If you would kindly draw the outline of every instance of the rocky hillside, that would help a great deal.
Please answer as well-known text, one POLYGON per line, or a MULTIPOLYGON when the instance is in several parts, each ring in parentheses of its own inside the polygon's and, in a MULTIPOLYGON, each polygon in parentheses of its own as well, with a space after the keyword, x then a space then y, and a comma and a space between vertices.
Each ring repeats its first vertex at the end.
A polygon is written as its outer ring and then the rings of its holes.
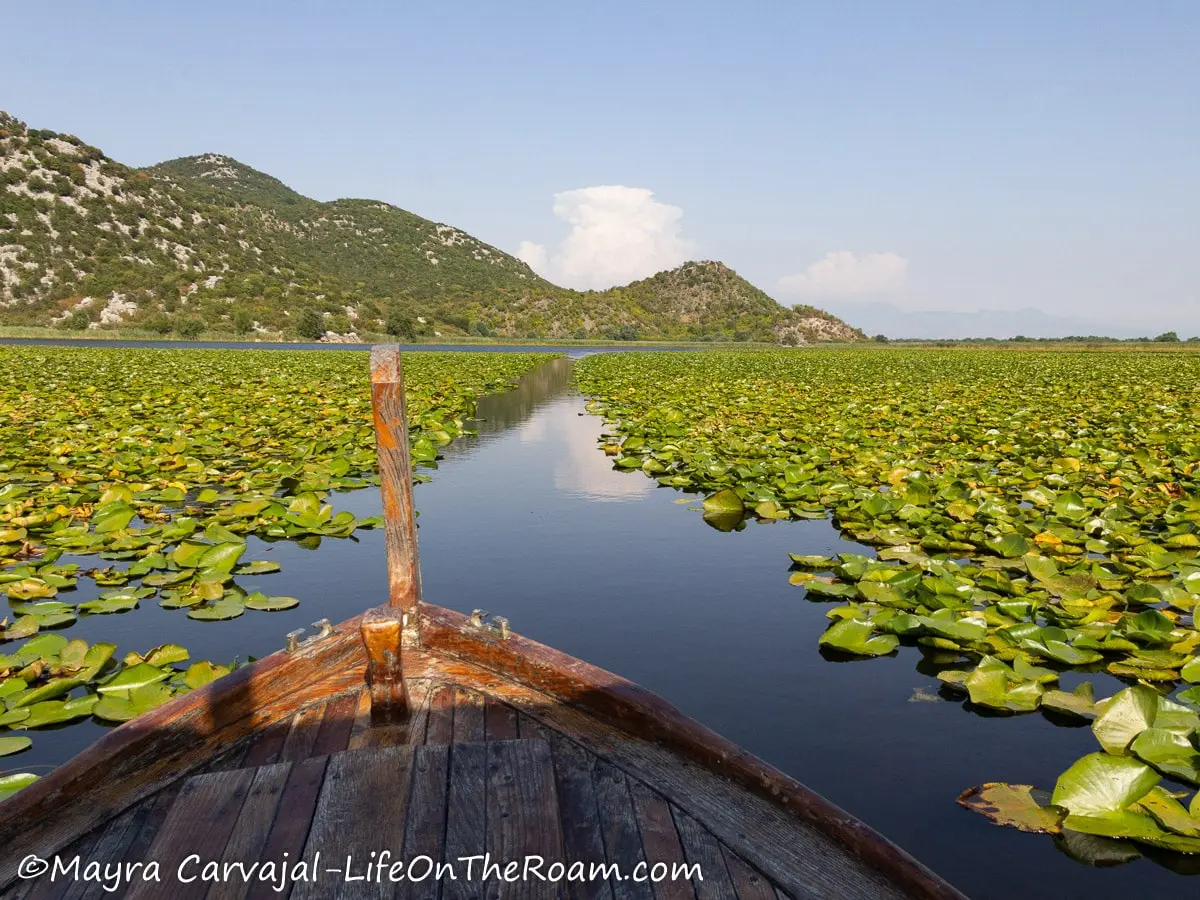
POLYGON ((815 340, 853 340, 862 336, 829 314, 810 308, 786 309, 718 262, 691 263, 618 289, 578 293, 546 282, 519 260, 451 226, 433 222, 388 204, 366 200, 316 201, 231 158, 215 154, 183 158, 141 170, 125 167, 74 136, 33 129, 0 111, 0 325, 51 325, 67 329, 132 327, 189 335, 204 331, 308 338, 356 334, 444 337, 466 334, 518 337, 749 339, 799 343, 815 340))
POLYGON ((679 267, 601 294, 614 311, 624 311, 633 316, 637 327, 651 330, 657 322, 671 322, 671 336, 683 338, 702 338, 707 335, 721 334, 791 344, 819 341, 851 341, 864 339, 862 334, 831 314, 810 306, 784 307, 719 261, 687 262, 679 267))

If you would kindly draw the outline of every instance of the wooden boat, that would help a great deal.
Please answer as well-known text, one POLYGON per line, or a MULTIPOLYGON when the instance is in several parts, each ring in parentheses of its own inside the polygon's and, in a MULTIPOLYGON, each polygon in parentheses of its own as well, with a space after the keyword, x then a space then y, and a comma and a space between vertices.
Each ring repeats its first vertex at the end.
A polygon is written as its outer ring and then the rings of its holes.
POLYGON ((464 615, 422 602, 399 348, 376 347, 370 362, 389 575, 390 603, 312 635, 288 634, 288 647, 110 731, 89 749, 0 805, 0 896, 17 900, 111 895, 101 881, 134 898, 413 897, 448 900, 561 897, 595 900, 808 900, 816 898, 963 898, 962 894, 865 824, 633 683, 510 631, 504 619, 464 615), (491 862, 522 867, 484 873, 477 859, 473 878, 462 860, 485 855, 491 862), (30 856, 60 867, 31 879, 30 856), (543 881, 525 871, 525 859, 544 859, 543 881), (456 866, 422 878, 424 859, 456 866), (204 868, 212 861, 242 863, 242 867, 204 868))

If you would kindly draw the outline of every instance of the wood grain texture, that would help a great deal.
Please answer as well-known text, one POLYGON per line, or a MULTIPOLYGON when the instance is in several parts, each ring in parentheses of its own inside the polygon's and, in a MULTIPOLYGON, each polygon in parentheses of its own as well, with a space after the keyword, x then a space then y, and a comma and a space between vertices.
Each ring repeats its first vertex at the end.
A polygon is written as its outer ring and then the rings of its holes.
POLYGON ((167 818, 182 787, 183 780, 175 782, 156 794, 140 802, 137 806, 144 814, 141 824, 123 858, 127 861, 146 861, 152 845, 167 818))
POLYGON ((430 704, 434 686, 432 681, 425 679, 410 681, 411 694, 410 699, 410 716, 408 722, 401 726, 404 737, 404 742, 416 745, 428 743, 426 736, 430 712, 430 704))
POLYGON ((349 749, 355 749, 372 746, 399 746, 409 744, 419 745, 424 743, 430 696, 429 681, 424 678, 410 683, 409 710, 407 718, 398 724, 374 725, 370 723, 368 710, 366 728, 352 735, 348 745, 349 749))
MULTIPOLYGON (((123 860, 147 815, 147 808, 141 804, 127 810, 110 822, 100 835, 78 854, 82 860, 95 861, 102 866, 112 865, 123 860)), ((101 884, 84 880, 76 881, 63 881, 56 892, 46 892, 43 896, 52 896, 61 900, 91 900, 108 894, 101 884)), ((30 893, 30 900, 39 900, 39 891, 30 893)))
POLYGON ((470 743, 485 741, 484 699, 478 692, 459 689, 455 691, 454 712, 452 731, 452 743, 470 743))
POLYGON ((454 685, 438 685, 433 690, 430 698, 425 737, 425 744, 451 744, 453 739, 453 726, 456 691, 454 685))
MULTIPOLYGON (((422 607, 422 642, 434 658, 456 658, 542 694, 548 709, 572 707, 631 736, 670 751, 705 770, 732 781, 785 814, 797 820, 839 845, 841 850, 828 849, 836 854, 856 859, 903 893, 924 900, 965 900, 961 893, 858 819, 741 748, 699 724, 650 691, 613 674, 516 634, 504 641, 490 640, 466 626, 467 616, 427 604, 422 607)), ((803 872, 811 868, 792 854, 788 856, 803 872)), ((860 879, 864 891, 871 878, 860 879)))
MULTIPOLYGON (((71 881, 56 877, 44 876, 24 882, 16 882, 3 896, 5 900, 60 900, 67 892, 74 892, 77 886, 71 881)), ((94 830, 75 841, 66 849, 63 855, 67 858, 78 856, 81 861, 91 859, 101 843, 107 838, 112 825, 94 830)))
POLYGON ((492 860, 505 867, 517 862, 516 880, 509 880, 506 867, 505 878, 493 887, 498 900, 549 900, 558 894, 557 885, 523 873, 523 866, 534 857, 540 857, 544 868, 563 859, 563 846, 554 776, 554 765, 549 744, 541 740, 525 740, 487 742, 487 850, 492 860))
MULTIPOLYGON (((203 897, 210 886, 198 879, 189 883, 180 882, 175 876, 183 859, 195 854, 202 863, 220 857, 244 803, 256 770, 244 769, 193 776, 184 783, 146 855, 146 859, 158 862, 166 880, 162 884, 151 881, 135 881, 127 894, 128 900, 151 900, 162 897, 165 888, 173 900, 190 900, 203 897)), ((199 864, 187 870, 186 874, 199 875, 199 864)))
POLYGON ((351 732, 347 740, 347 749, 359 749, 368 745, 369 736, 372 729, 371 714, 371 698, 369 690, 364 687, 359 693, 351 732))
MULTIPOLYGON (((604 837, 602 833, 593 780, 595 757, 559 733, 547 729, 530 717, 522 715, 519 720, 522 739, 541 735, 550 741, 554 760, 556 792, 559 800, 565 860, 568 864, 581 862, 587 867, 605 862, 604 837)), ((565 895, 572 900, 613 900, 613 890, 607 878, 583 881, 569 881, 564 886, 565 895)))
MULTIPOLYGON (((349 858, 354 860, 351 870, 361 875, 370 861, 370 852, 388 850, 398 854, 402 845, 409 794, 412 781, 413 747, 366 748, 330 756, 303 854, 310 859, 319 851, 325 865, 346 869, 349 858)), ((385 899, 391 896, 394 886, 387 881, 346 882, 344 874, 326 873, 321 879, 299 882, 293 888, 290 900, 327 900, 332 897, 385 899)))
POLYGON ((484 708, 486 740, 509 740, 518 738, 519 734, 517 712, 511 707, 492 698, 486 698, 484 708))
MULTIPOLYGON (((486 779, 487 752, 484 744, 458 744, 449 747, 449 786, 445 842, 445 853, 448 860, 485 854, 487 848, 486 839, 487 830, 486 779)), ((461 873, 457 880, 444 880, 442 884, 442 900, 482 900, 484 894, 483 885, 476 874, 474 880, 466 881, 461 873)), ((426 746, 435 746, 432 741, 426 746)))
POLYGON ((686 759, 656 742, 644 740, 575 708, 475 666, 443 659, 436 661, 444 677, 504 700, 518 709, 522 737, 528 734, 527 724, 533 719, 568 736, 591 752, 620 766, 696 817, 720 839, 795 897, 881 898, 926 897, 922 887, 889 880, 879 871, 865 864, 819 828, 740 785, 686 759))
MULTIPOLYGON (((531 736, 533 721, 571 736, 572 740, 645 783, 682 808, 739 856, 795 900, 814 896, 919 898, 923 900, 962 900, 962 895, 852 816, 686 717, 654 695, 611 674, 516 635, 506 641, 488 640, 465 628, 465 616, 435 607, 423 607, 424 647, 413 649, 405 662, 413 677, 477 691, 516 710, 519 736, 531 736)), ((52 853, 188 772, 208 764, 217 750, 245 739, 305 705, 361 684, 366 665, 355 619, 337 626, 338 635, 289 654, 274 654, 114 730, 75 759, 0 806, 0 884, 7 884, 23 852, 52 853)), ((447 744, 454 737, 453 714, 436 722, 432 704, 424 740, 447 744)))
MULTIPOLYGON (((302 760, 291 765, 281 795, 278 806, 261 854, 263 860, 296 860, 303 850, 309 833, 312 819, 323 783, 328 757, 316 757, 302 760)), ((251 885, 246 897, 250 900, 266 900, 280 896, 269 883, 251 885)))
MULTIPOLYGON (((596 759, 593 769, 593 782, 599 819, 604 841, 605 854, 607 861, 621 867, 622 872, 630 873, 637 864, 645 859, 640 832, 625 772, 602 759, 596 759)), ((630 879, 611 879, 611 886, 616 900, 654 900, 653 892, 648 882, 637 882, 630 879)))
MULTIPOLYGON (((663 864, 673 866, 687 862, 685 856, 668 801, 643 783, 631 778, 629 784, 642 841, 644 855, 649 865, 663 864)), ((690 880, 680 878, 652 882, 651 887, 656 900, 695 900, 696 890, 690 880)))
MULTIPOLYGON (((403 859, 411 861, 424 854, 436 863, 442 858, 445 845, 449 768, 449 748, 446 744, 414 747, 413 780, 403 842, 403 859)), ((431 876, 421 881, 403 880, 396 885, 395 900, 438 900, 440 892, 439 882, 431 876)))
POLYGON ((242 761, 244 767, 255 767, 272 764, 278 761, 280 753, 290 731, 292 718, 287 719, 273 723, 251 736, 248 742, 249 746, 242 761))
POLYGON ((421 585, 415 516, 413 507, 409 433, 400 348, 396 344, 372 347, 370 362, 373 412, 380 485, 385 522, 384 531, 389 579, 389 603, 409 616, 405 636, 411 643, 419 643, 419 622, 416 614, 421 598, 421 585))
POLYGON ((775 889, 769 880, 727 847, 722 844, 722 852, 727 869, 739 900, 776 900, 775 889))
POLYGON ((524 712, 517 710, 518 736, 524 738, 539 738, 553 743, 553 737, 561 737, 560 733, 543 725, 538 719, 524 712))
POLYGON ((279 754, 278 761, 283 762, 288 761, 293 762, 308 758, 314 755, 312 751, 325 713, 326 702, 322 701, 301 708, 293 716, 290 729, 279 754))
POLYGON ((0 805, 0 888, 14 881, 17 863, 31 851, 47 856, 180 777, 204 767, 217 753, 262 730, 305 703, 362 681, 363 659, 356 618, 338 625, 332 638, 304 645, 295 653, 275 653, 175 699, 108 732, 80 754, 0 805))
POLYGON ((672 812, 687 862, 700 865, 702 874, 693 880, 697 900, 737 900, 736 892, 726 865, 720 842, 706 829, 690 815, 677 807, 672 812))
POLYGON ((326 702, 324 712, 315 738, 308 756, 324 756, 346 750, 353 725, 359 697, 359 691, 345 693, 331 698, 326 702))
MULTIPOLYGON (((253 779, 220 858, 225 861, 239 862, 249 865, 266 860, 263 854, 292 768, 291 763, 280 763, 253 769, 253 779)), ((206 900, 241 900, 248 894, 250 886, 235 877, 226 881, 211 884, 205 896, 206 900)))
POLYGON ((408 701, 403 664, 402 639, 404 613, 397 607, 387 606, 367 610, 362 619, 361 634, 367 658, 366 683, 371 699, 371 718, 378 725, 397 724, 404 720, 408 712, 408 701))

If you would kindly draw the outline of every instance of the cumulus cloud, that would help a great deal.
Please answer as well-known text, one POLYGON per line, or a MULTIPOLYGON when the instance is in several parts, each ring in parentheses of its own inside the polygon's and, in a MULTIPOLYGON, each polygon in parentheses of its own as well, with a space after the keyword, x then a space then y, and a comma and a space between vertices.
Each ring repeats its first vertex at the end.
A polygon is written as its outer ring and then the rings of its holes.
POLYGON ((781 278, 780 286, 783 290, 802 295, 829 296, 887 292, 903 287, 908 267, 908 260, 895 253, 868 253, 860 256, 850 251, 828 252, 825 257, 811 264, 802 272, 781 278))
POLYGON ((601 289, 635 280, 678 265, 694 255, 694 244, 682 236, 680 229, 681 208, 657 201, 651 190, 617 185, 587 187, 555 194, 553 208, 555 216, 571 226, 568 235, 552 252, 543 244, 523 241, 516 254, 539 274, 554 282, 578 289, 601 289))

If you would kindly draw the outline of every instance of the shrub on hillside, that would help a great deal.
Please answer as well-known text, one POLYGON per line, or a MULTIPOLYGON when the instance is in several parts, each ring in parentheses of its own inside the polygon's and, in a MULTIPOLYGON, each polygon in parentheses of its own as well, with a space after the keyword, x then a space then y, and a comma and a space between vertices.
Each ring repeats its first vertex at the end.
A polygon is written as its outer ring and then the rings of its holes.
POLYGON ((174 330, 181 338, 188 340, 192 340, 198 337, 205 330, 205 324, 201 319, 195 318, 185 318, 175 323, 174 330))
POLYGON ((389 335, 411 341, 416 335, 413 319, 407 314, 399 310, 391 310, 387 314, 384 325, 384 330, 389 335))
POLYGON ((298 336, 304 340, 317 341, 322 337, 325 331, 323 318, 319 312, 309 307, 300 312, 297 318, 295 327, 298 336))

